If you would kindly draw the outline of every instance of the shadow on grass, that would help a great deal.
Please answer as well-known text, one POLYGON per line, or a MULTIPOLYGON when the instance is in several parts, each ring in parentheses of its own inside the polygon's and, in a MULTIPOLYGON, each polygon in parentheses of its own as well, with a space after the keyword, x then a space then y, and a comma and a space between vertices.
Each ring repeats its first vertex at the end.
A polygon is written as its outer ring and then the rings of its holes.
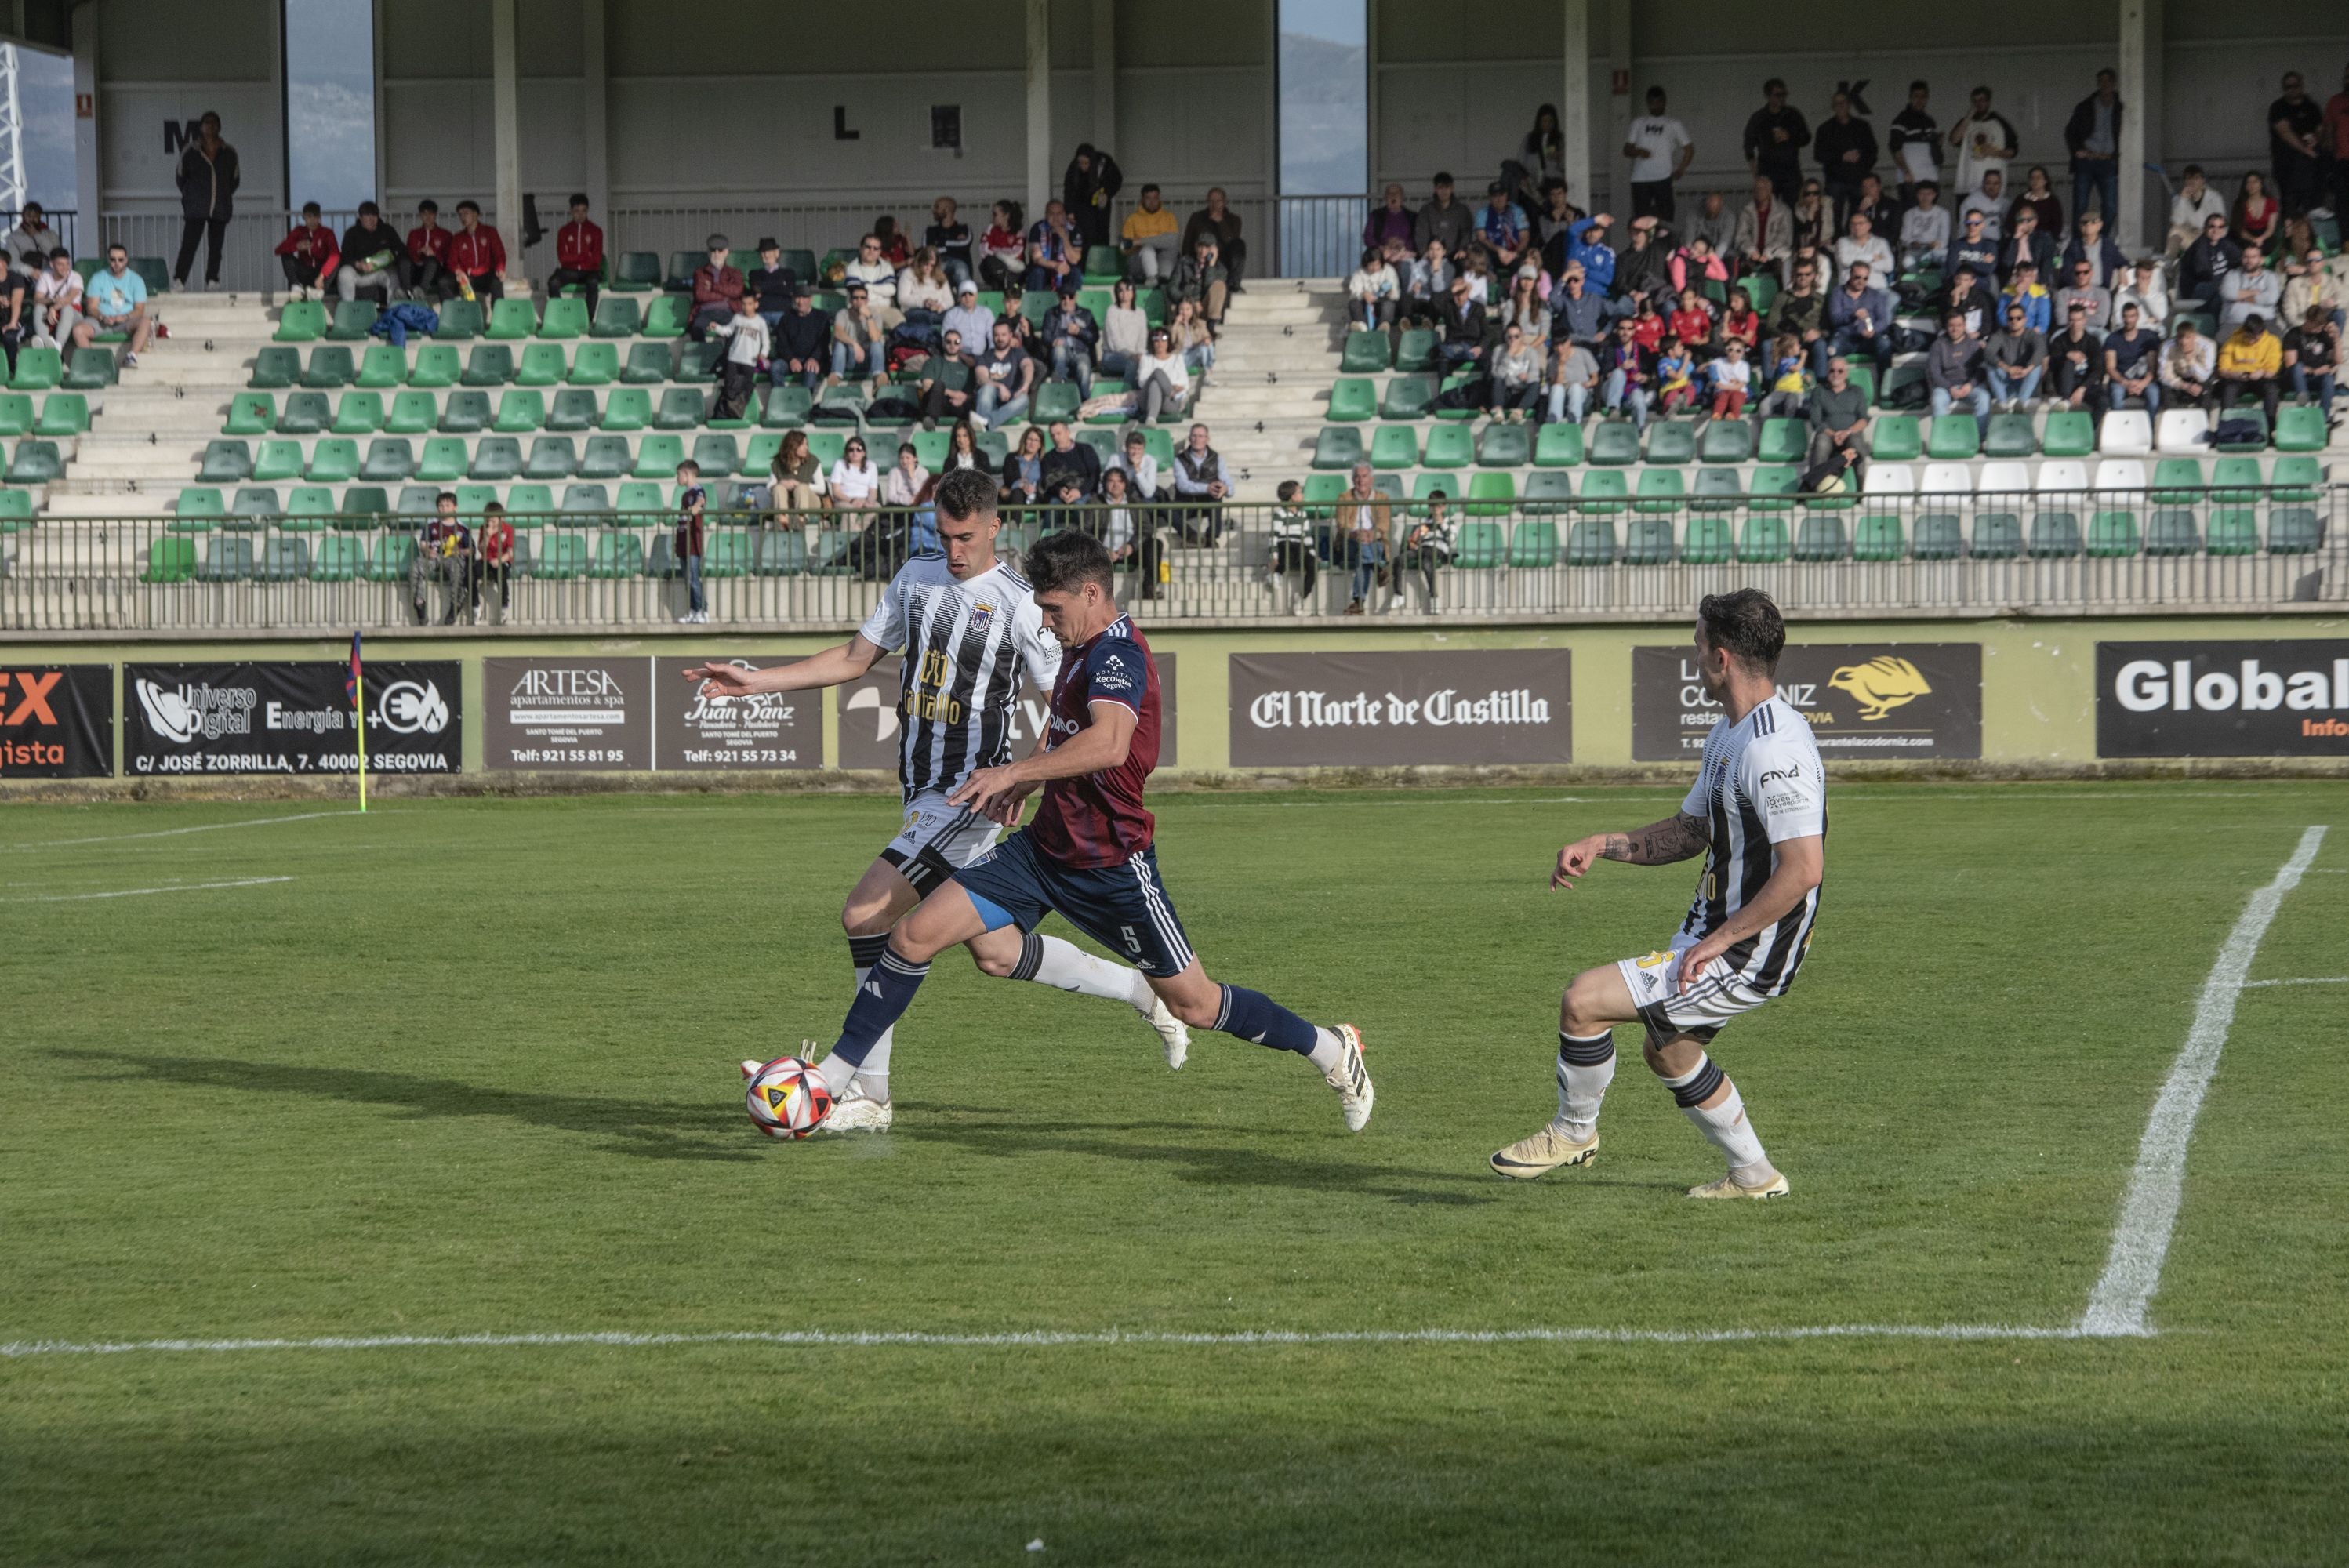
POLYGON ((760 1151, 731 1099, 706 1105, 626 1101, 484 1088, 465 1082, 380 1070, 58 1047, 47 1051, 52 1057, 133 1071, 179 1085, 222 1088, 254 1094, 289 1094, 403 1109, 414 1118, 492 1118, 603 1139, 609 1152, 656 1160, 743 1161, 760 1159, 760 1151))

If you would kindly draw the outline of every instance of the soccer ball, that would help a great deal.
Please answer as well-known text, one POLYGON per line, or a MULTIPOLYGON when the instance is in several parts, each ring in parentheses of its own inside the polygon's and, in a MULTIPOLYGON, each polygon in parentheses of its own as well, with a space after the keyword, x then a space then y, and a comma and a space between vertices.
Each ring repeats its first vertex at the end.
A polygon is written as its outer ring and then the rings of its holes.
POLYGON ((770 1138, 795 1140, 806 1138, 816 1130, 833 1109, 833 1097, 809 1062, 787 1055, 770 1061, 750 1075, 746 1091, 746 1108, 754 1126, 770 1138))

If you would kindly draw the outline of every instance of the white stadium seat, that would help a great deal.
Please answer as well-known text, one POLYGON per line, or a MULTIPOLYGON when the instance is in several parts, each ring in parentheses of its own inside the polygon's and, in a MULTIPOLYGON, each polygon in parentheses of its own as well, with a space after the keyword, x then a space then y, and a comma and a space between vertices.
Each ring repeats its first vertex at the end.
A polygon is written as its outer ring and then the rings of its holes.
POLYGON ((1933 462, 1926 465, 1920 492, 1926 494, 1970 494, 1973 489, 1973 477, 1971 465, 1961 462, 1933 462))
POLYGON ((2032 488, 2032 477, 2028 464, 2021 461, 1993 461, 1983 464, 1979 478, 1978 490, 1985 495, 2010 494, 2029 491, 2032 488))
POLYGON ((2118 456, 2142 456, 2152 451, 2153 435, 2150 417, 2142 409, 2122 409, 2107 413, 2099 435, 2098 449, 2101 453, 2118 456))
POLYGON ((2163 454, 2199 456, 2208 452, 2208 444, 2201 438, 2209 428, 2208 415, 2201 408, 2166 409, 2161 413, 2158 428, 2158 449, 2163 454))
POLYGON ((2064 459, 2045 461, 2039 465, 2035 487, 2040 492, 2061 491, 2083 491, 2088 489, 2088 475, 2085 463, 2077 460, 2064 459))
POLYGON ((1866 471, 1863 493, 1872 495, 1907 495, 1914 492, 1914 475, 1908 464, 1893 463, 1889 464, 1871 464, 1866 471))
POLYGON ((2099 463, 2095 475, 2095 488, 2100 491, 2123 490, 2137 490, 2146 488, 2147 477, 2143 463, 2133 459, 2106 459, 2099 463))

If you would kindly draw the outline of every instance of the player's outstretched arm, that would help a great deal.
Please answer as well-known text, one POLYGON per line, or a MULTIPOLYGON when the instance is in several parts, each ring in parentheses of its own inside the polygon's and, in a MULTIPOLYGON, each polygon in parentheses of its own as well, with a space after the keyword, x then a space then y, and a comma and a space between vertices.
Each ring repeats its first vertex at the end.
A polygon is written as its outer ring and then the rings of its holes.
POLYGON ((1704 851, 1710 843, 1710 823, 1704 817, 1682 813, 1628 833, 1597 834, 1568 845, 1559 852, 1550 886, 1570 888, 1600 859, 1643 865, 1666 864, 1692 858, 1704 851))
POLYGON ((845 684, 864 675, 885 651, 858 634, 846 643, 795 663, 753 671, 719 661, 686 669, 685 678, 700 683, 700 695, 711 697, 736 696, 810 689, 845 684))

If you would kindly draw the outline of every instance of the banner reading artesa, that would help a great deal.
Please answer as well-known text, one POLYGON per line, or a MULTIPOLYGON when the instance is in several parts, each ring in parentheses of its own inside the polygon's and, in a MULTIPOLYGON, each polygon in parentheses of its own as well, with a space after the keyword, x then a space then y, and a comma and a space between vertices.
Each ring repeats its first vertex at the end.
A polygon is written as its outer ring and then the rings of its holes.
POLYGON ((12 666, 0 657, 0 779, 110 777, 114 770, 113 673, 110 665, 12 666))
MULTIPOLYGON (((1833 759, 1979 758, 1982 755, 1981 645, 1886 644, 1786 646, 1775 674, 1778 695, 1809 722, 1824 758, 1833 759)), ((1694 760, 1723 712, 1705 694, 1691 648, 1684 646, 1633 649, 1632 738, 1635 760, 1694 760)))
POLYGON ((1570 655, 1564 649, 1234 655, 1229 665, 1230 762, 1238 767, 1330 767, 1565 763, 1572 760, 1570 655))

